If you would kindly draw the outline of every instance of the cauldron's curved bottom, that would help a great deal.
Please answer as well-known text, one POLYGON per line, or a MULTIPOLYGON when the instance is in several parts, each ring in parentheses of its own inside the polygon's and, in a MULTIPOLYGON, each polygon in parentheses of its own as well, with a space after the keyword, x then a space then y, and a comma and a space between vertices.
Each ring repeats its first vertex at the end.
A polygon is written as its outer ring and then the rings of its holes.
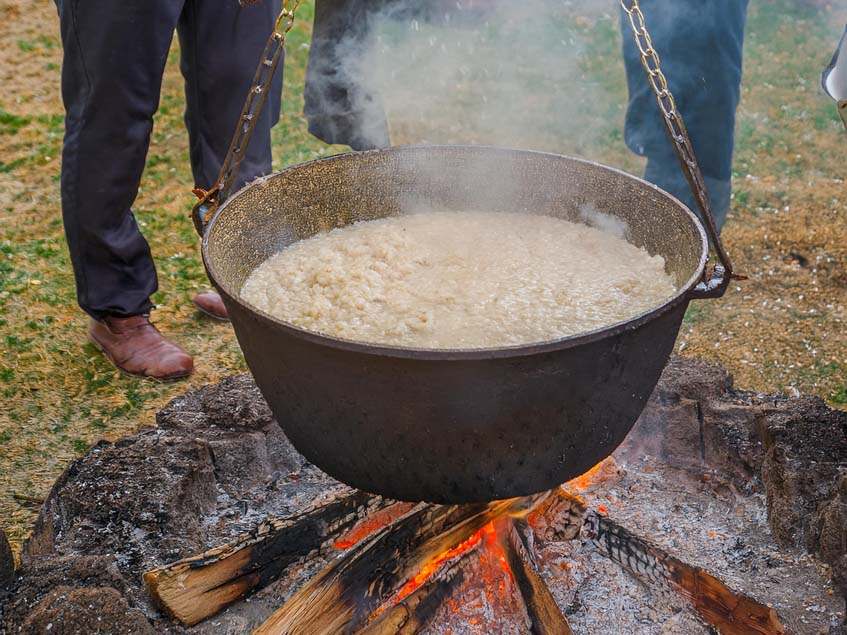
POLYGON ((393 149, 341 156, 293 167, 247 187, 222 205, 203 239, 203 255, 208 274, 226 302, 239 343, 257 383, 286 434, 307 459, 337 479, 358 488, 401 500, 462 503, 509 498, 546 490, 583 473, 610 454, 626 437, 649 399, 670 354, 693 287, 702 275, 708 252, 705 233, 690 211, 669 195, 640 180, 603 166, 555 155, 491 148, 449 146, 393 149), (665 258, 667 271, 676 278, 680 291, 664 305, 629 322, 592 334, 536 346, 480 351, 415 351, 344 342, 299 330, 251 308, 237 297, 244 281, 256 266, 288 244, 331 228, 402 212, 409 200, 443 208, 536 212, 579 221, 586 205, 624 221, 634 244, 665 258), (503 188, 507 176, 522 187, 503 188))
MULTIPOLYGON (((519 358, 469 361, 425 361, 382 357, 329 348, 298 338, 266 337, 248 315, 235 316, 236 334, 262 393, 294 446, 310 461, 335 478, 357 488, 399 500, 462 503, 496 500, 546 491, 585 472, 613 452, 633 427, 651 394, 668 359, 685 310, 684 305, 636 329, 574 348, 519 358)), ((230 311, 243 310, 235 304, 230 311)))

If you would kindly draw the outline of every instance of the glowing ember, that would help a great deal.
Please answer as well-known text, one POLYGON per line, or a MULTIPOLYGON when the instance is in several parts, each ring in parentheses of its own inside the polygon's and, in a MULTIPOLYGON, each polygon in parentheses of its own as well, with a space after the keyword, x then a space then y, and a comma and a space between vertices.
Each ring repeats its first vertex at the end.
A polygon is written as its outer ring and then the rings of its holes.
POLYGON ((571 480, 564 484, 563 487, 570 492, 578 492, 587 490, 603 484, 619 476, 620 470, 616 461, 611 455, 582 475, 571 480))
MULTIPOLYGON (((505 552, 498 541, 497 532, 494 522, 491 522, 460 544, 437 555, 424 565, 419 572, 402 587, 395 595, 372 615, 371 619, 377 617, 390 607, 398 604, 421 587, 445 564, 450 561, 463 556, 482 543, 485 553, 481 558, 484 564, 490 557, 506 575, 510 581, 514 581, 513 574, 508 564, 505 552)), ((502 595, 506 590, 502 579, 500 589, 502 595)))
POLYGON ((484 533, 487 529, 483 528, 466 540, 455 547, 439 554, 423 566, 421 570, 410 580, 404 585, 392 600, 390 604, 396 604, 400 602, 420 587, 434 574, 438 571, 443 564, 453 559, 465 554, 479 545, 483 538, 484 533))
POLYGON ((334 544, 334 548, 341 550, 347 549, 357 544, 375 533, 384 527, 392 523, 415 507, 416 503, 397 503, 380 510, 372 514, 347 533, 340 537, 334 544))
POLYGON ((512 571, 507 560, 506 554, 498 540, 497 532, 494 523, 489 523, 483 530, 483 545, 487 554, 492 557, 502 571, 507 575, 510 580, 514 580, 512 571))

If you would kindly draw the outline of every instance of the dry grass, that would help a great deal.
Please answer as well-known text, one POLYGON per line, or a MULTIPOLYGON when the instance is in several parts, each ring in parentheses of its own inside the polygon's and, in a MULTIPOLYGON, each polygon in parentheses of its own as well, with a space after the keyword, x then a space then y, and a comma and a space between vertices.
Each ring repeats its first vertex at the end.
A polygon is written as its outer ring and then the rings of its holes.
MULTIPOLYGON (((161 286, 155 318, 164 331, 196 354, 197 372, 189 381, 170 386, 119 375, 84 339, 85 318, 75 305, 72 275, 62 234, 58 185, 63 113, 59 91, 61 51, 54 5, 33 0, 0 0, 0 79, 5 89, 0 100, 0 393, 5 406, 0 413, 0 522, 18 548, 31 526, 38 509, 12 501, 12 492, 43 497, 66 464, 100 439, 113 439, 154 423, 154 414, 166 401, 190 388, 246 368, 229 327, 196 316, 189 295, 207 286, 188 214, 192 202, 186 138, 181 121, 181 84, 174 51, 169 62, 146 171, 136 209, 157 260, 161 286)), ((841 23, 831 9, 811 9, 797 3, 752 1, 743 103, 740 115, 735 208, 724 235, 740 269, 752 277, 720 302, 700 302, 690 312, 679 345, 686 352, 722 361, 737 375, 739 385, 760 390, 791 389, 820 394, 838 406, 847 403, 847 338, 844 331, 847 279, 844 268, 847 221, 843 192, 845 138, 832 106, 817 87, 816 78, 836 40, 841 23)), ((305 3, 305 19, 293 33, 286 75, 285 119, 275 132, 279 166, 338 151, 308 137, 300 112, 311 3, 305 3)), ((620 134, 621 104, 608 110, 612 125, 599 153, 577 148, 592 158, 635 170, 639 164, 624 149, 620 134)), ((595 52, 607 67, 618 63, 614 16, 581 25, 599 37, 595 52)))

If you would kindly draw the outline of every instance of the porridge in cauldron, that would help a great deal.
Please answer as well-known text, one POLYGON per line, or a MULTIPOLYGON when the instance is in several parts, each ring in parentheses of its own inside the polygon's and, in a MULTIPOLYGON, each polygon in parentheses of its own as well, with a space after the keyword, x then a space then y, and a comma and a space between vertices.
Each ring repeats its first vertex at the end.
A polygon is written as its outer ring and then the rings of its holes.
POLYGON ((240 294, 245 301, 269 314, 303 328, 341 338, 372 343, 432 349, 491 348, 540 342, 598 329, 628 319, 663 303, 677 291, 672 277, 665 272, 663 257, 651 255, 621 238, 595 228, 547 216, 513 213, 429 211, 365 222, 326 232, 289 246, 260 265, 246 281, 240 294))

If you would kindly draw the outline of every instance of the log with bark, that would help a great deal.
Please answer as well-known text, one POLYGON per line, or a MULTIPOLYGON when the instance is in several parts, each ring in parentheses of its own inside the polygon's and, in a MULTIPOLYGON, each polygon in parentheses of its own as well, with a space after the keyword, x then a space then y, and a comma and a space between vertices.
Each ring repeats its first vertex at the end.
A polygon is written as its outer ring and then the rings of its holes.
POLYGON ((524 520, 506 519, 498 523, 497 530, 498 540, 505 552, 508 564, 525 605, 530 622, 529 627, 532 635, 574 635, 568 622, 538 571, 535 561, 531 542, 532 530, 524 520))
POLYGON ((643 581, 684 597, 703 621, 726 635, 787 635, 774 610, 732 590, 704 570, 685 563, 595 511, 587 510, 584 500, 560 488, 542 495, 487 504, 444 506, 387 502, 375 496, 353 492, 287 520, 264 522, 258 530, 236 542, 144 574, 146 584, 162 608, 184 624, 194 624, 277 577, 294 559, 301 559, 330 542, 349 549, 305 585, 255 631, 255 635, 380 635, 417 633, 428 625, 441 603, 466 579, 467 559, 463 558, 481 542, 481 531, 491 523, 525 607, 532 635, 573 635, 573 631, 555 601, 535 562, 535 540, 554 542, 585 537, 605 555, 643 581))
POLYGON ((367 626, 390 601, 414 578, 438 560, 472 537, 489 523, 499 518, 525 513, 545 499, 546 495, 482 504, 455 506, 435 506, 423 504, 394 523, 389 525, 330 565, 310 581, 255 631, 255 635, 335 635, 342 632, 353 633, 367 626))
POLYGON ((715 577, 699 567, 686 564, 650 542, 633 534, 610 519, 595 512, 586 515, 585 533, 601 552, 645 582, 674 590, 689 602, 703 622, 725 635, 786 635, 787 631, 782 625, 774 609, 759 603, 745 594, 732 590, 715 577))
POLYGON ((250 533, 228 544, 195 556, 181 560, 145 573, 143 577, 146 588, 162 611, 185 625, 193 625, 217 613, 228 605, 276 579, 292 563, 321 548, 324 543, 351 529, 364 518, 383 509, 387 504, 383 499, 360 491, 352 492, 297 515, 281 520, 266 520, 250 533))

